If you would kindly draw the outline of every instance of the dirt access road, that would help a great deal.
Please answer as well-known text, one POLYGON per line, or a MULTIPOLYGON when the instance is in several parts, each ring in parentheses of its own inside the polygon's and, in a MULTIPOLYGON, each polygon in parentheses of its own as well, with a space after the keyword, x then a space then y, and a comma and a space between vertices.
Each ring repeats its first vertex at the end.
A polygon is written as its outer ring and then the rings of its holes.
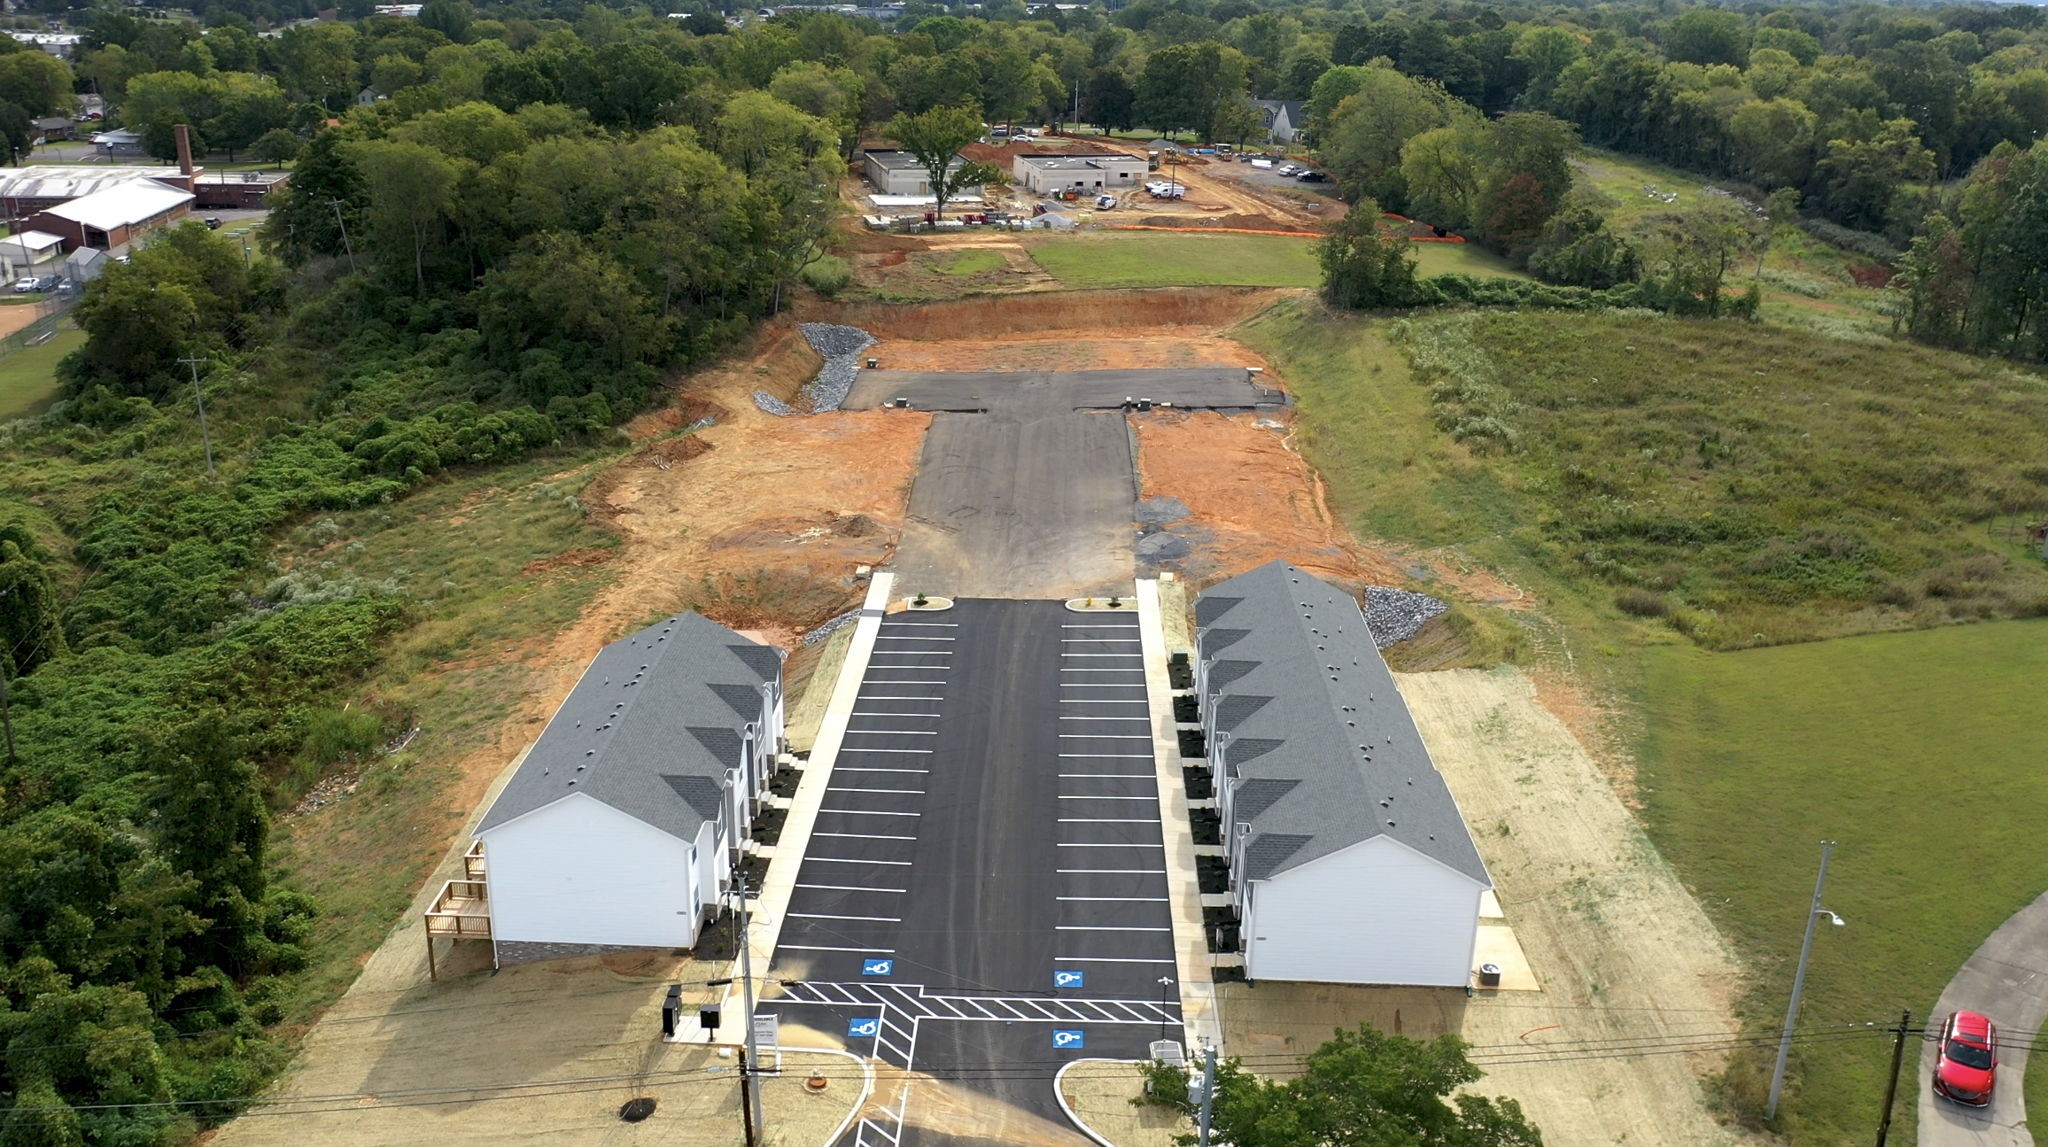
MULTIPOLYGON (((1487 1089, 1521 1098, 1554 1144, 1737 1142, 1706 1114, 1697 1079, 1713 1065, 1712 1052, 1587 1061, 1574 1048, 1724 1038, 1736 974, 1718 939, 1648 846, 1608 783, 1519 672, 1405 676, 1401 682, 1465 810, 1544 993, 1463 1002, 1463 995, 1361 999, 1340 989, 1260 987, 1228 1005, 1239 1054, 1311 1048, 1358 1009, 1412 1035, 1454 1024, 1481 1048, 1487 1089)), ((898 535, 924 428, 916 412, 869 411, 777 420, 752 408, 755 387, 788 397, 817 362, 786 324, 770 327, 749 356, 688 381, 675 408, 635 424, 647 446, 585 490, 584 504, 621 537, 608 586, 576 625, 515 656, 531 666, 531 689, 490 747, 467 758, 441 798, 470 816, 604 641, 660 613, 691 602, 722 621, 784 635, 849 598, 852 564, 885 562, 898 535), (719 424, 687 439, 664 436, 708 412, 719 424)), ((433 1124, 479 1140, 531 1137, 536 1128, 586 1128, 592 1142, 617 1132, 615 1080, 581 1089, 562 1080, 696 1069, 686 1061, 647 1060, 650 1003, 679 968, 623 970, 575 961, 489 977, 470 951, 439 984, 428 984, 415 903, 273 1092, 279 1100, 374 1108, 405 1088, 534 1084, 518 1104, 476 1095, 433 1124), (469 1007, 499 989, 532 988, 525 1007, 469 1007)), ((1227 330, 1280 296, 1272 291, 1177 291, 1026 295, 915 307, 820 307, 803 317, 864 325, 884 341, 873 352, 887 364, 916 370, 1261 365, 1227 330)), ((1278 556, 1296 559, 1336 578, 1384 582, 1421 563, 1470 600, 1527 605, 1519 593, 1480 572, 1460 575, 1455 554, 1415 554, 1345 536, 1310 471, 1288 446, 1288 417, 1199 415, 1136 420, 1143 493, 1185 501, 1189 525, 1216 540, 1205 576, 1226 576, 1278 556)), ((230 1142, 416 1142, 420 1125, 320 1114, 248 1115, 220 1136, 230 1142)), ((721 1119, 664 1120, 669 1143, 730 1143, 721 1119)), ((1542 696, 1567 696, 1570 689, 1547 682, 1542 696)))

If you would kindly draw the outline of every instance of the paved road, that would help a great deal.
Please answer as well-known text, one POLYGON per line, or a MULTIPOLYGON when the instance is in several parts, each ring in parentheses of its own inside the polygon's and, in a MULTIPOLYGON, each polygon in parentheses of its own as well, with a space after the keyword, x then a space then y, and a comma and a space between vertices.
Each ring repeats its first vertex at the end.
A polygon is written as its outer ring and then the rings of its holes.
MULTIPOLYGON (((883 623, 780 936, 770 978, 786 981, 764 1005, 786 1021, 844 1035, 851 1050, 982 1095, 973 1123, 992 1142, 1038 1142, 1063 1135, 1051 1076, 1065 1061, 1085 1056, 1142 1057, 1163 1029, 1179 1038, 1178 993, 1157 983, 1175 963, 1136 615, 1075 614, 1052 602, 965 600, 949 611, 895 614, 883 623)), ((927 1090, 890 1100, 884 1075, 884 1107, 850 1131, 846 1144, 977 1143, 977 1139, 921 1129, 916 1112, 938 1100, 927 1090)))
POLYGON ((1132 506, 1139 494, 1128 427, 1118 414, 1128 396, 1190 408, 1242 409, 1284 403, 1284 395, 1255 386, 1242 368, 1059 372, 862 372, 846 405, 868 409, 905 397, 916 409, 934 411, 894 566, 904 590, 960 597, 1059 598, 1128 591, 1135 572, 1132 506))
POLYGON ((1931 1040, 1924 1044, 1920 1065, 1918 1139, 1919 1147, 2030 1147, 2035 1141, 2028 1129, 2022 1085, 2027 1055, 2023 1045, 2033 1042, 2048 1017, 2048 893, 2013 915, 1978 948, 1943 992, 1927 1024, 1933 1030, 1955 1009, 1977 1010, 1991 1017, 2000 1027, 2002 1044, 2022 1045, 2000 1048, 1997 1084, 1992 1105, 1976 1110, 1934 1097, 1930 1082, 1937 1049, 1931 1040))

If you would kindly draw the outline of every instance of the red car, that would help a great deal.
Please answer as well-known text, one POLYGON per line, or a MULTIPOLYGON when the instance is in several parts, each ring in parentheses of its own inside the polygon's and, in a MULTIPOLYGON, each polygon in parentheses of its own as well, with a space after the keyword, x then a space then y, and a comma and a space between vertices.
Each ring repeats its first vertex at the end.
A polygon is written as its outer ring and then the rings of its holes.
POLYGON ((1989 1105, 1992 1100, 1997 1060, 1995 1049, 1997 1032, 1994 1024, 1984 1015, 1970 1011, 1957 1011, 1950 1016, 1941 1033, 1938 1056, 1932 1082, 1935 1093, 1959 1103, 1980 1107, 1989 1105))

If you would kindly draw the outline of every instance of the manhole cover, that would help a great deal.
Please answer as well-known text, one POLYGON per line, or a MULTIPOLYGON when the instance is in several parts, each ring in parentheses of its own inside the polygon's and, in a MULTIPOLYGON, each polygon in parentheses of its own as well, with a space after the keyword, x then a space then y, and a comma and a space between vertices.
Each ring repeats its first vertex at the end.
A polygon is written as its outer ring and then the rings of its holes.
POLYGON ((650 1117, 656 1109, 657 1101, 649 1097, 639 1097, 630 1100, 623 1104, 619 1113, 621 1120, 630 1123, 638 1123, 650 1117))

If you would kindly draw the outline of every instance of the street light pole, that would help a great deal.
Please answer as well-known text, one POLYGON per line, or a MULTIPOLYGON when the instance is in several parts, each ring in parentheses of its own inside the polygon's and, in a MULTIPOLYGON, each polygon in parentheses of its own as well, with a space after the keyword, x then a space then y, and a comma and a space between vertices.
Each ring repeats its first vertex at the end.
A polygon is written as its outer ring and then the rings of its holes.
POLYGON ((752 1128, 755 1135, 765 1136, 759 1069, 760 1060, 756 1041, 754 1020, 755 1002, 750 953, 750 921, 744 873, 738 872, 734 883, 739 899, 739 942, 744 1008, 746 1065, 743 1069, 751 1083, 749 1099, 752 1111, 752 1128))
POLYGON ((1823 915, 1829 916, 1835 925, 1843 925, 1842 918, 1822 907, 1821 902, 1830 855, 1835 842, 1822 840, 1823 851, 1809 912, 1807 916, 1804 936, 1765 1111, 1766 1121, 1773 1120, 1781 1097, 1792 1038, 1817 921, 1823 915))

